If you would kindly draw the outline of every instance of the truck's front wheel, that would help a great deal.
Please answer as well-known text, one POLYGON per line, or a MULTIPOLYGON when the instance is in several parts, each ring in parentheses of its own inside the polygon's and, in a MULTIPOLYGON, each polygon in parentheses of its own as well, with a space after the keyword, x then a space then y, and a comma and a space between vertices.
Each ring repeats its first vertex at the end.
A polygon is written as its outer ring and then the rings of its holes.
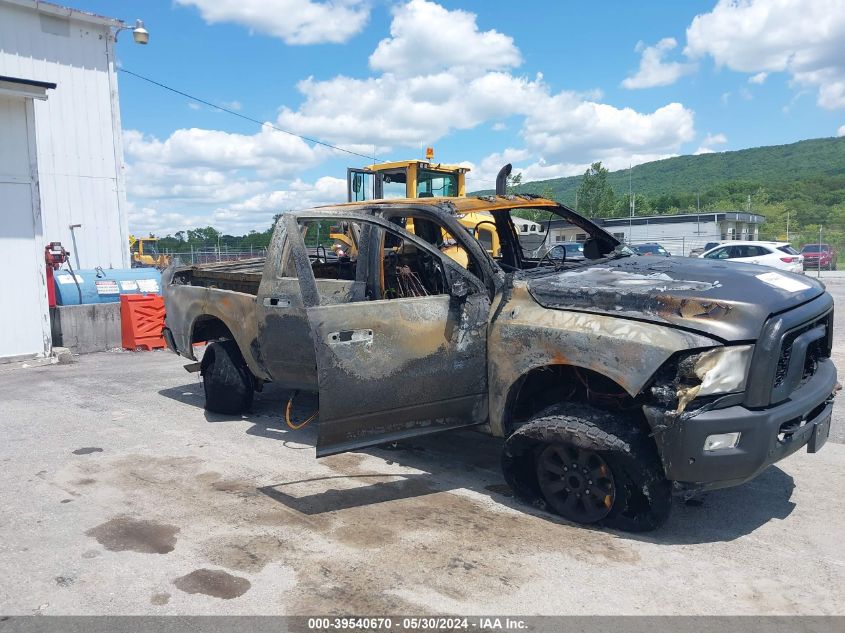
POLYGON ((214 413, 237 414, 249 409, 252 404, 254 392, 254 381, 236 343, 232 339, 209 343, 205 351, 201 363, 201 371, 205 396, 205 409, 214 413))
POLYGON ((624 531, 646 531, 660 527, 668 517, 671 506, 671 484, 666 479, 654 443, 630 421, 586 405, 574 404, 556 406, 543 412, 513 433, 506 442, 503 454, 503 469, 506 480, 520 497, 578 523, 599 523, 624 531))

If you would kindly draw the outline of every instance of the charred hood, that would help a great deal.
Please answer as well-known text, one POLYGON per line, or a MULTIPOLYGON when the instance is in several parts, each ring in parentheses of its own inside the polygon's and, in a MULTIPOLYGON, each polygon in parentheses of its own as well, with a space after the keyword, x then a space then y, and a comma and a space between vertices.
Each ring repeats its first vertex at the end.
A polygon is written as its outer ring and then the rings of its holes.
POLYGON ((726 341, 754 340, 758 337, 765 321, 770 316, 798 306, 824 293, 824 286, 811 278, 770 268, 746 264, 718 262, 696 258, 655 258, 640 256, 630 256, 584 268, 553 273, 531 275, 528 281, 530 292, 537 302, 546 308, 585 311, 660 322, 701 332, 726 341))

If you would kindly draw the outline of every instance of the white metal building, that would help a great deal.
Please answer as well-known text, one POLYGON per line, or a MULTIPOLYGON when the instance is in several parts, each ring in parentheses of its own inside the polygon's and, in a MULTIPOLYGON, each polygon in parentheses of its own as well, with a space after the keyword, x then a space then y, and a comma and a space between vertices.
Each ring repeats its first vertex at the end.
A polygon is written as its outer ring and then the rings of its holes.
POLYGON ((124 24, 120 21, 35 0, 0 0, 0 254, 12 266, 0 279, 0 359, 46 356, 51 352, 50 327, 46 293, 44 245, 58 240, 72 253, 71 262, 75 268, 124 268, 130 266, 120 118, 114 60, 114 31, 124 24))
MULTIPOLYGON (((690 250, 703 247, 709 242, 716 242, 732 240, 758 240, 760 227, 765 221, 765 217, 757 214, 733 211, 716 211, 711 213, 644 216, 629 218, 594 219, 594 221, 623 242, 630 244, 658 242, 675 255, 687 255, 690 250)), ((549 243, 572 241, 582 241, 587 237, 581 229, 563 221, 552 221, 549 231, 549 243)))

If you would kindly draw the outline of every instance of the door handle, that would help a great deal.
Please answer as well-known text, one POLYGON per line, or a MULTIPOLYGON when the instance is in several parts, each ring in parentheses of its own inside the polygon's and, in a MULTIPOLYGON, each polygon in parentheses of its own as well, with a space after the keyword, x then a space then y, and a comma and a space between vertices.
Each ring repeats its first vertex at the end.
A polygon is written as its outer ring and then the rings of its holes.
POLYGON ((282 308, 286 308, 291 306, 291 302, 289 298, 284 296, 278 296, 276 297, 265 297, 263 300, 263 305, 266 307, 282 308))
POLYGON ((344 343, 363 342, 368 342, 373 340, 373 331, 370 329, 361 329, 359 330, 348 330, 332 332, 328 334, 327 339, 328 344, 332 345, 344 343))

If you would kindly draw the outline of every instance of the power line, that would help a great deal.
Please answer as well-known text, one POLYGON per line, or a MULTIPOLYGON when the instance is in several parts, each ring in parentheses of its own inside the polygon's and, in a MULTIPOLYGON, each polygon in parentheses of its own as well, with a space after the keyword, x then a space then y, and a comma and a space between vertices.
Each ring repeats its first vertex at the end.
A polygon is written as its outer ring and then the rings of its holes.
POLYGON ((149 78, 124 68, 119 68, 120 71, 159 87, 221 111, 262 126, 267 126, 275 130, 301 139, 311 143, 349 154, 378 162, 378 159, 374 156, 363 154, 316 139, 295 133, 278 127, 274 125, 248 116, 233 110, 208 101, 149 78))

